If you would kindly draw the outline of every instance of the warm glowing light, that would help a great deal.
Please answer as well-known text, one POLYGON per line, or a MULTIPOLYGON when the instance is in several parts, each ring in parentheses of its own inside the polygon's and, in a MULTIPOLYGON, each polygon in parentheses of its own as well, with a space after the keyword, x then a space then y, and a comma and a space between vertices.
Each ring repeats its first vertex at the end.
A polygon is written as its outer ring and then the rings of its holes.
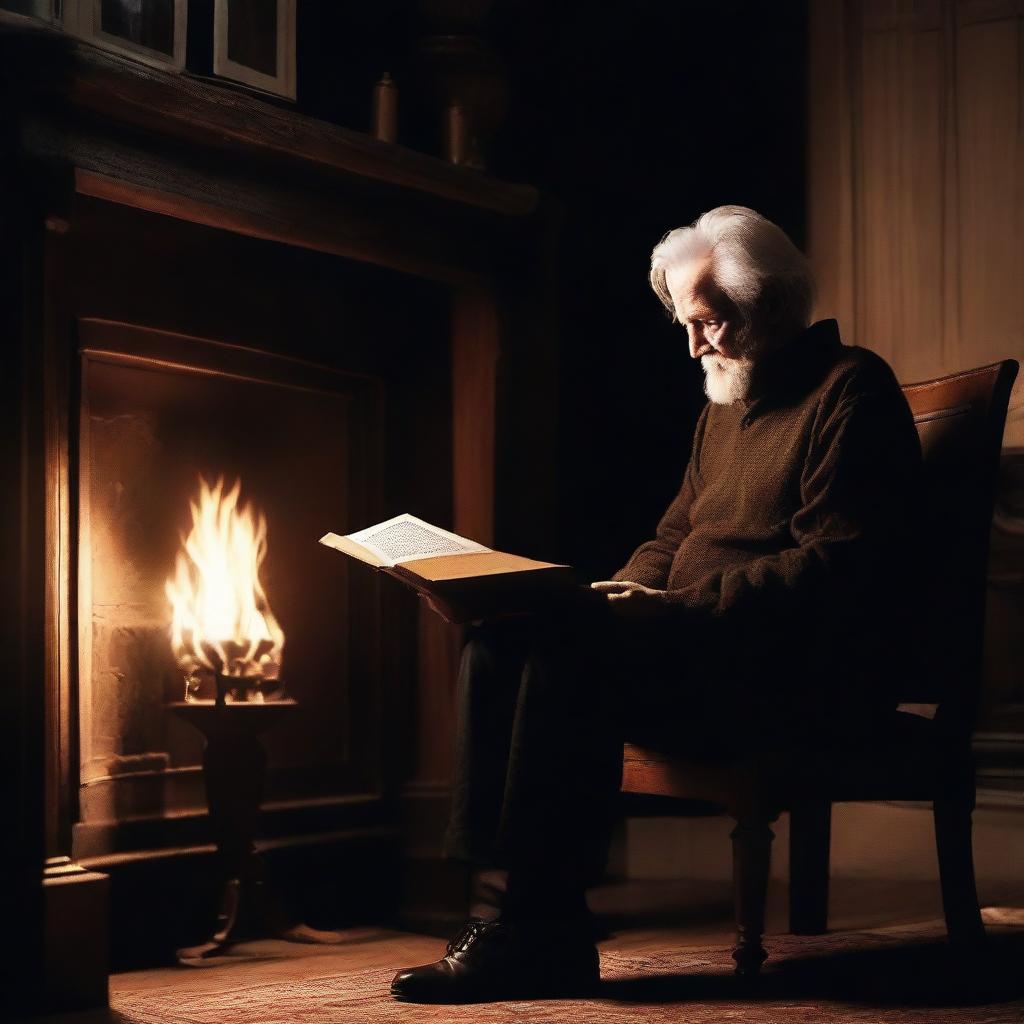
POLYGON ((173 652, 187 679, 197 679, 205 671, 240 679, 278 679, 285 637, 270 608, 258 575, 266 554, 266 519, 249 504, 239 507, 240 479, 225 493, 223 477, 212 487, 200 476, 198 499, 190 502, 192 526, 177 557, 174 576, 166 581, 165 591, 172 607, 171 639, 173 652))

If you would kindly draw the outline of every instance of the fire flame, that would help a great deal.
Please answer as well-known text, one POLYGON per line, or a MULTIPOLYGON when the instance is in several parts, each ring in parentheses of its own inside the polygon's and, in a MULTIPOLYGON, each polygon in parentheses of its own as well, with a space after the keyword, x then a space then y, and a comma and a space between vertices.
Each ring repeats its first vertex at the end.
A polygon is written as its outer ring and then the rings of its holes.
POLYGON ((197 680, 205 671, 233 678, 272 680, 279 677, 285 637, 270 607, 258 575, 267 551, 265 517, 247 504, 239 508, 240 478, 226 494, 222 476, 212 487, 200 476, 198 499, 190 502, 192 526, 177 556, 174 576, 166 581, 165 592, 172 606, 171 640, 173 653, 187 680, 197 680))

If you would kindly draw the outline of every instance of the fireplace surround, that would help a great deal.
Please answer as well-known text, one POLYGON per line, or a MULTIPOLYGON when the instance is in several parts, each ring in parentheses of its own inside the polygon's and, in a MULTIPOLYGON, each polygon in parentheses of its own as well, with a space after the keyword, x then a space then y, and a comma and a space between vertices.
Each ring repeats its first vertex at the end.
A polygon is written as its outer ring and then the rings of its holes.
POLYGON ((268 516, 267 587, 287 636, 284 675, 300 709, 266 737, 271 768, 259 828, 262 848, 300 911, 344 916, 401 911, 435 913, 426 887, 460 896, 461 881, 436 863, 450 772, 453 671, 459 636, 366 568, 323 557, 315 539, 408 511, 482 541, 547 556, 554 480, 550 434, 554 407, 553 306, 546 262, 555 221, 537 193, 181 76, 134 65, 2 15, 0 37, 5 96, 2 227, 3 481, 8 495, 2 538, 5 649, 12 652, 1 740, 15 756, 5 777, 4 900, 27 928, 16 972, 38 1008, 42 986, 54 1006, 96 1003, 101 933, 92 959, 69 957, 73 900, 99 929, 108 903, 114 965, 156 961, 207 928, 212 847, 199 774, 200 739, 163 708, 179 695, 161 596, 198 473, 238 475, 268 516))

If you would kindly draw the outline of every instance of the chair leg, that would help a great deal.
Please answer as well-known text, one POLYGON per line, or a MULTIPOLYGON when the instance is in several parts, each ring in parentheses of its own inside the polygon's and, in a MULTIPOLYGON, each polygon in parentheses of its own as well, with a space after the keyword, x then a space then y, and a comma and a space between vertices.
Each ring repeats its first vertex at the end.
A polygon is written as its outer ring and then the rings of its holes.
POLYGON ((945 918, 950 942, 959 946, 972 946, 980 944, 984 938, 984 928, 981 918, 977 894, 973 861, 972 838, 972 814, 975 803, 973 789, 960 788, 936 798, 933 807, 938 860, 945 918))
POLYGON ((831 809, 831 802, 825 799, 807 801, 792 806, 790 817, 789 888, 789 929, 792 934, 813 935, 825 933, 828 927, 828 909, 831 809))
POLYGON ((745 977, 756 976, 767 956, 762 944, 771 846, 774 835, 767 820, 745 820, 738 822, 731 834, 733 846, 733 876, 735 911, 737 930, 737 943, 732 955, 736 965, 736 974, 745 977))

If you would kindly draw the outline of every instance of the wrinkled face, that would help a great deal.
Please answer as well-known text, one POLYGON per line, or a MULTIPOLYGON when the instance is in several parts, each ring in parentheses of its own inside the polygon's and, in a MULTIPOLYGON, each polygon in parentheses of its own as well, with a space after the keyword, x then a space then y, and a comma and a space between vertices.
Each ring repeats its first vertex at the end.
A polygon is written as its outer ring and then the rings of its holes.
POLYGON ((671 267, 666 271, 666 286, 672 299, 677 319, 687 332, 691 358, 699 358, 705 373, 705 390, 712 403, 731 404, 747 397, 753 365, 751 331, 740 321, 738 310, 714 281, 710 257, 704 257, 671 267))

